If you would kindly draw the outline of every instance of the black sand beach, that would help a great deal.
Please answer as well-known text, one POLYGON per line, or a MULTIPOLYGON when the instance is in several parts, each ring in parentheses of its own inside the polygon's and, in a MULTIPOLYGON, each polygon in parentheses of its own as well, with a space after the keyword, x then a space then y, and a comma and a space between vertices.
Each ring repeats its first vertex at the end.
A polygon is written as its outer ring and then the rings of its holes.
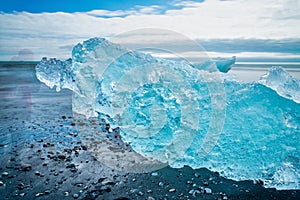
MULTIPOLYGON (((188 167, 177 169, 166 167, 157 171, 141 174, 125 173, 107 167, 92 156, 80 138, 80 133, 76 128, 81 125, 74 117, 72 111, 72 93, 66 89, 57 94, 54 89, 50 89, 36 79, 34 69, 35 63, 16 62, 12 63, 2 62, 0 66, 0 156, 0 199, 120 199, 225 199, 300 199, 300 191, 279 191, 275 189, 265 189, 261 181, 235 181, 223 178, 218 173, 203 169, 194 170, 188 167)), ((108 126, 102 122, 96 122, 99 127, 108 126)), ((111 136, 117 136, 117 132, 111 132, 111 136)), ((105 127, 103 131, 109 131, 105 127)))

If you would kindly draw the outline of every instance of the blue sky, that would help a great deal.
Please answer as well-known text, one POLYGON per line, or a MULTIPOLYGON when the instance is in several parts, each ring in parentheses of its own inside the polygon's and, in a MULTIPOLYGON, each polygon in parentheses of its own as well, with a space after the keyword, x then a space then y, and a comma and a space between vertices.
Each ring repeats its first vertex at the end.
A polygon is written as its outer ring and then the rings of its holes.
MULTIPOLYGON (((63 1, 53 0, 0 0, 0 60, 22 59, 18 52, 33 52, 33 60, 39 60, 43 57, 55 57, 63 59, 70 57, 72 46, 92 37, 100 37, 111 38, 124 32, 142 28, 162 28, 180 33, 204 46, 210 56, 214 57, 221 56, 226 57, 235 55, 240 59, 244 60, 251 57, 272 58, 293 61, 300 61, 300 13, 300 0, 217 0, 195 1, 170 0, 166 1, 152 0, 137 1, 129 0, 67 0, 63 1)), ((177 41, 170 41, 170 44, 179 42, 177 41)))
MULTIPOLYGON (((24 11, 33 13, 48 12, 85 12, 93 10, 108 10, 112 11, 117 10, 128 10, 133 8, 137 6, 150 6, 154 5, 161 6, 164 8, 163 10, 174 8, 182 8, 182 6, 174 6, 176 1, 168 0, 164 1, 160 0, 139 0, 141 1, 133 0, 62 0, 4 0, 0 0, 1 4, 1 11, 5 12, 10 13, 14 11, 20 12, 24 11)), ((202 0, 198 0, 198 2, 202 2, 202 0)))

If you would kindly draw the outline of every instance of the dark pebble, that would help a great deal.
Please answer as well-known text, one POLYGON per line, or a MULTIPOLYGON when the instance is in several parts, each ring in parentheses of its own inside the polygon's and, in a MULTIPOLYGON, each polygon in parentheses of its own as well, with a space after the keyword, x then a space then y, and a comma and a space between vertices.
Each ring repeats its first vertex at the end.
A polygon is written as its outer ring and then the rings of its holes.
POLYGON ((36 170, 35 175, 40 176, 41 174, 38 170, 37 172, 36 170))
POLYGON ((111 192, 111 188, 109 187, 104 187, 103 186, 102 191, 108 192, 111 192))
POLYGON ((43 146, 45 148, 51 146, 46 143, 44 143, 43 146))
POLYGON ((87 149, 87 147, 83 145, 81 146, 82 150, 86 151, 87 149))
POLYGON ((107 178, 100 178, 99 180, 98 178, 98 183, 104 182, 103 181, 107 178))
POLYGON ((44 190, 44 194, 48 195, 49 193, 50 195, 50 190, 46 190, 45 192, 44 190))
POLYGON ((264 182, 263 181, 259 179, 260 180, 258 180, 254 182, 256 185, 260 185, 263 186, 264 184, 264 182))
POLYGON ((64 151, 70 154, 71 152, 72 154, 72 149, 64 149, 64 151))
POLYGON ((116 183, 111 181, 107 181, 107 182, 102 183, 105 185, 115 185, 116 183))
POLYGON ((59 153, 58 158, 62 160, 66 159, 66 155, 62 154, 60 154, 59 153))
POLYGON ((119 197, 117 198, 113 199, 115 200, 131 200, 129 198, 125 197, 119 197))
POLYGON ((53 150, 49 150, 48 153, 49 154, 54 154, 54 151, 53 150))
POLYGON ((74 173, 78 171, 77 170, 76 168, 72 168, 70 171, 74 173))
POLYGON ((75 164, 71 163, 70 163, 66 165, 66 168, 75 168, 76 167, 75 164))
POLYGON ((21 164, 21 170, 24 171, 30 171, 32 168, 30 164, 21 164))
POLYGON ((17 188, 20 190, 24 189, 25 186, 24 183, 23 184, 22 182, 18 184, 17 188))

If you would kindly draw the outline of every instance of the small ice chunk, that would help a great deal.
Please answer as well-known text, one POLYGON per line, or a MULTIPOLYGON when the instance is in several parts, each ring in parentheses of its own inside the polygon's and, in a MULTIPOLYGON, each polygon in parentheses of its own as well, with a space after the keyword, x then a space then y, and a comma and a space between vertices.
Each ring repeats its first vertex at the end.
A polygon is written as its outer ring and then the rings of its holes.
POLYGON ((300 82, 289 74, 286 70, 279 66, 274 66, 264 75, 260 78, 259 83, 263 84, 277 92, 279 95, 284 97, 285 98, 290 99, 298 103, 300 103, 300 82))

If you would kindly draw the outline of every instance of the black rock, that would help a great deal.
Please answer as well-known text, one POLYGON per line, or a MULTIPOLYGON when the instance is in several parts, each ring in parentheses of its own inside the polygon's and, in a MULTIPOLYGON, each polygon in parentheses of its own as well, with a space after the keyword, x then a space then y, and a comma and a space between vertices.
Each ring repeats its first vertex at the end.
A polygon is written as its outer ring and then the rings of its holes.
POLYGON ((119 197, 117 198, 113 199, 115 200, 131 200, 129 198, 125 197, 119 197))
POLYGON ((103 182, 106 178, 99 178, 98 180, 98 184, 99 183, 103 182))
POLYGON ((29 164, 21 164, 21 171, 30 171, 32 168, 33 167, 29 164))
POLYGON ((70 163, 66 165, 66 168, 75 168, 76 167, 75 164, 71 163, 70 163))
POLYGON ((66 159, 66 155, 62 154, 59 154, 57 157, 62 160, 66 159))
POLYGON ((81 146, 82 150, 86 151, 87 149, 87 147, 83 145, 81 146))

